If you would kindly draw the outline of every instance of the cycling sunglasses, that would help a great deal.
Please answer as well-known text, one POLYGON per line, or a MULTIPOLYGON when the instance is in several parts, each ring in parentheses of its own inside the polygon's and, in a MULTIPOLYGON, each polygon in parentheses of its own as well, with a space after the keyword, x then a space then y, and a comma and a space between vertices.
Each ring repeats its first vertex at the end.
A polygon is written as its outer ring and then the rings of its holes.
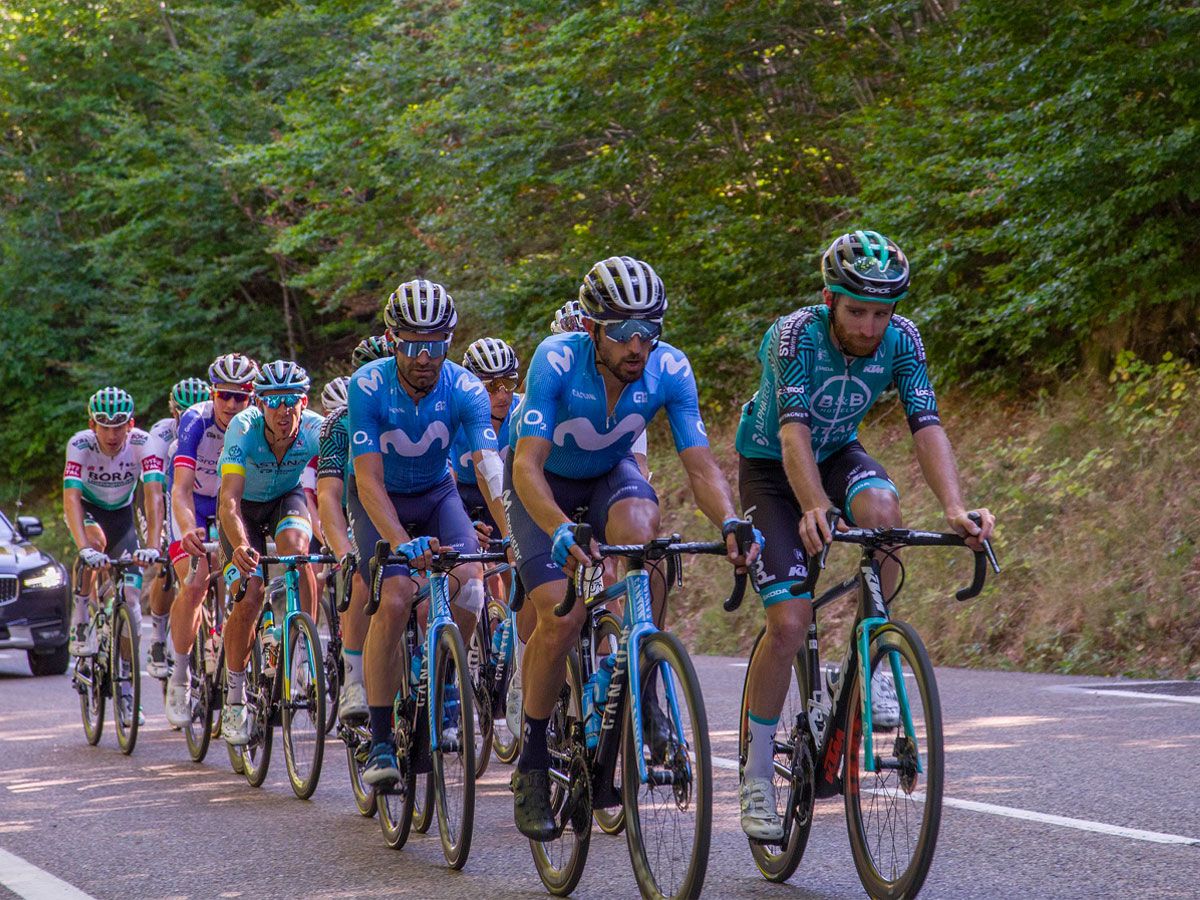
POLYGON ((115 427, 128 423, 132 417, 127 414, 121 413, 111 416, 99 412, 91 414, 92 420, 97 424, 104 427, 115 427))
POLYGON ((656 345, 662 335, 662 326, 661 322, 637 319, 626 319, 610 321, 599 320, 604 329, 604 336, 608 339, 618 343, 627 343, 635 336, 639 337, 644 341, 656 345))
POLYGON ((519 381, 515 378, 495 378, 482 382, 489 393, 496 393, 502 390, 512 393, 516 390, 519 381))
POLYGON ((422 352, 426 352, 431 358, 440 358, 447 355, 450 344, 449 340, 440 341, 436 340, 413 341, 395 340, 394 345, 396 350, 406 356, 412 358, 418 357, 422 352))
POLYGON ((227 402, 248 402, 251 398, 251 393, 241 391, 229 390, 215 390, 211 392, 214 399, 227 402))
POLYGON ((271 394, 258 398, 270 409, 278 409, 281 405, 290 409, 296 407, 306 395, 300 394, 271 394))

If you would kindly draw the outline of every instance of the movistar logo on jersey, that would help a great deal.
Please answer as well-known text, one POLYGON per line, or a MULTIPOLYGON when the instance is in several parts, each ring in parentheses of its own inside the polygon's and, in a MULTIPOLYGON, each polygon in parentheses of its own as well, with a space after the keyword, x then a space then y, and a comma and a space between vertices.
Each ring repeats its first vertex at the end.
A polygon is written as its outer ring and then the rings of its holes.
POLYGON ((360 372, 356 377, 356 381, 360 389, 368 395, 372 395, 384 384, 384 378, 382 367, 371 367, 366 371, 360 372))
POLYGON ((459 375, 454 387, 458 390, 481 395, 486 391, 478 380, 465 371, 459 375))
POLYGON ((558 425, 554 431, 553 442, 559 446, 565 446, 566 436, 573 437, 579 449, 592 452, 602 450, 612 446, 618 441, 627 436, 632 440, 645 429, 646 421, 642 416, 631 413, 623 418, 610 433, 600 433, 589 419, 583 417, 570 419, 558 425))
POLYGON ((390 452, 401 456, 410 457, 424 456, 437 442, 444 448, 449 448, 451 442, 448 426, 440 421, 429 424, 420 438, 414 442, 403 429, 398 428, 380 434, 379 445, 382 453, 390 452))
POLYGON ((547 351, 547 360, 551 367, 561 375, 566 375, 572 367, 574 359, 574 354, 573 349, 569 346, 563 346, 561 353, 554 350, 547 351))
POLYGON ((689 361, 684 357, 677 357, 664 353, 662 356, 662 370, 668 374, 673 376, 681 374, 690 375, 692 370, 689 361))

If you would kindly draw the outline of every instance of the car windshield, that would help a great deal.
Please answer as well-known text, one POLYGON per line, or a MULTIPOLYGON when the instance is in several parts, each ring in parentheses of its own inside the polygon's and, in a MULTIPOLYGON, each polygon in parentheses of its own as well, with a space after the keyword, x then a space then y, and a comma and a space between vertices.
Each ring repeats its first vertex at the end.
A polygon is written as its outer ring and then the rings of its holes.
POLYGON ((13 542, 15 536, 13 527, 9 521, 1 511, 0 513, 0 543, 9 543, 13 542))

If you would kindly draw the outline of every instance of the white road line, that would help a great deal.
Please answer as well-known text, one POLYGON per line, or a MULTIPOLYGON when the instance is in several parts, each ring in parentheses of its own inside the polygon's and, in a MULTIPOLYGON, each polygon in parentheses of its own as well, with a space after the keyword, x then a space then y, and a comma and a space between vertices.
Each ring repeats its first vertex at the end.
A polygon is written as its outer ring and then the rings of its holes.
POLYGON ((1081 693, 1095 696, 1116 697, 1143 700, 1148 699, 1194 705, 1200 705, 1200 697, 1194 697, 1136 691, 1117 690, 1068 686, 1056 686, 1048 690, 1075 693, 1081 693))
POLYGON ((0 884, 27 900, 90 900, 95 900, 90 895, 19 857, 0 848, 0 884))

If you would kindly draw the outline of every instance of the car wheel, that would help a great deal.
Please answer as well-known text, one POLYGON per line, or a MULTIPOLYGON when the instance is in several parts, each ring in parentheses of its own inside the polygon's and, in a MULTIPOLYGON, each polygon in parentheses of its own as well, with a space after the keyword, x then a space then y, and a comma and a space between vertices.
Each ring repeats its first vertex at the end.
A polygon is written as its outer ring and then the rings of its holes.
POLYGON ((69 666, 70 659, 67 645, 47 650, 27 650, 28 663, 33 675, 40 676, 62 675, 66 673, 69 666))

